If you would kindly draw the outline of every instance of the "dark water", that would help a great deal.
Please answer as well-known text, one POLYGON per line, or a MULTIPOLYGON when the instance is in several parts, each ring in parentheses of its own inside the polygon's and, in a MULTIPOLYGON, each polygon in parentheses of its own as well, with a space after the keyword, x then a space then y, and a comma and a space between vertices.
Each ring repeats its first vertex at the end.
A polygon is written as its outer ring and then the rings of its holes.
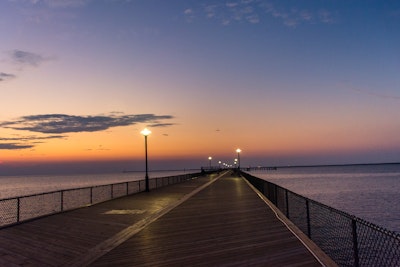
POLYGON ((343 166, 279 168, 275 171, 252 171, 251 174, 277 184, 283 187, 309 198, 369 221, 392 231, 400 232, 400 164, 384 164, 380 165, 361 165, 343 166))

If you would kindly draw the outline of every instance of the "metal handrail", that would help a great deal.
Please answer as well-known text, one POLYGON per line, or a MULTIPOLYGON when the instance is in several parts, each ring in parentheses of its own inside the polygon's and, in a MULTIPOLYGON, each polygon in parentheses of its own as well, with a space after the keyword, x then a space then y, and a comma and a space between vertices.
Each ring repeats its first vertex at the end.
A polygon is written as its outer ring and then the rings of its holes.
POLYGON ((357 217, 305 197, 291 191, 275 184, 241 171, 241 175, 246 178, 249 182, 263 194, 297 226, 301 230, 340 266, 400 266, 400 234, 386 229, 357 217))
MULTIPOLYGON (((15 197, 0 199, 0 229, 6 227, 21 223, 25 221, 66 211, 95 204, 117 198, 145 191, 144 180, 121 182, 111 184, 82 187, 52 191, 15 197)), ((150 179, 150 189, 154 189, 169 185, 186 181, 203 175, 205 173, 192 173, 186 174, 154 178, 150 179)))

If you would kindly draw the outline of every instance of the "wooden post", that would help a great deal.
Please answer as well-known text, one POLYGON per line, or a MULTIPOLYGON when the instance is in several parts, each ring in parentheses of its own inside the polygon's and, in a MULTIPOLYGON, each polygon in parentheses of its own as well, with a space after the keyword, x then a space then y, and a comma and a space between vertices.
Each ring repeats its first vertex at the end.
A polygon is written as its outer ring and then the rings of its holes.
POLYGON ((352 222, 352 226, 353 244, 354 262, 354 266, 357 267, 359 267, 359 258, 358 245, 357 228, 356 220, 353 217, 352 222))

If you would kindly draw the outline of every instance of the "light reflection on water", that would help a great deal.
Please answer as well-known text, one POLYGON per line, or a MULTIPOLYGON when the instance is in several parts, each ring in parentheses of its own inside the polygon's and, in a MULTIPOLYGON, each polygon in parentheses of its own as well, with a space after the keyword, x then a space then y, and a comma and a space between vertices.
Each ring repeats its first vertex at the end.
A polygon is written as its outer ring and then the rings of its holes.
POLYGON ((331 167, 285 168, 274 171, 253 171, 249 174, 262 178, 304 196, 361 218, 393 231, 400 232, 400 164, 392 164, 388 165, 339 166, 331 167))

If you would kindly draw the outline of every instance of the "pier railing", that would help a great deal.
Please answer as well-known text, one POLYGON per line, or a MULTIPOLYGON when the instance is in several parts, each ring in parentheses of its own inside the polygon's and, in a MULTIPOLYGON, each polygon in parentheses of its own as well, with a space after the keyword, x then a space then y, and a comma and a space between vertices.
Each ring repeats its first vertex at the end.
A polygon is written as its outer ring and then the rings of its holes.
POLYGON ((241 175, 246 178, 249 182, 263 194, 303 232, 340 266, 400 266, 400 234, 390 231, 344 212, 307 198, 293 192, 277 185, 241 171, 241 175))
MULTIPOLYGON (((145 180, 125 182, 87 187, 55 191, 23 196, 4 199, 0 199, 0 228, 20 223, 24 221, 61 212, 95 204, 109 200, 145 191, 145 180)), ((206 173, 191 173, 181 175, 153 178, 149 180, 149 185, 150 189, 154 189, 186 181, 205 174, 206 173)))

